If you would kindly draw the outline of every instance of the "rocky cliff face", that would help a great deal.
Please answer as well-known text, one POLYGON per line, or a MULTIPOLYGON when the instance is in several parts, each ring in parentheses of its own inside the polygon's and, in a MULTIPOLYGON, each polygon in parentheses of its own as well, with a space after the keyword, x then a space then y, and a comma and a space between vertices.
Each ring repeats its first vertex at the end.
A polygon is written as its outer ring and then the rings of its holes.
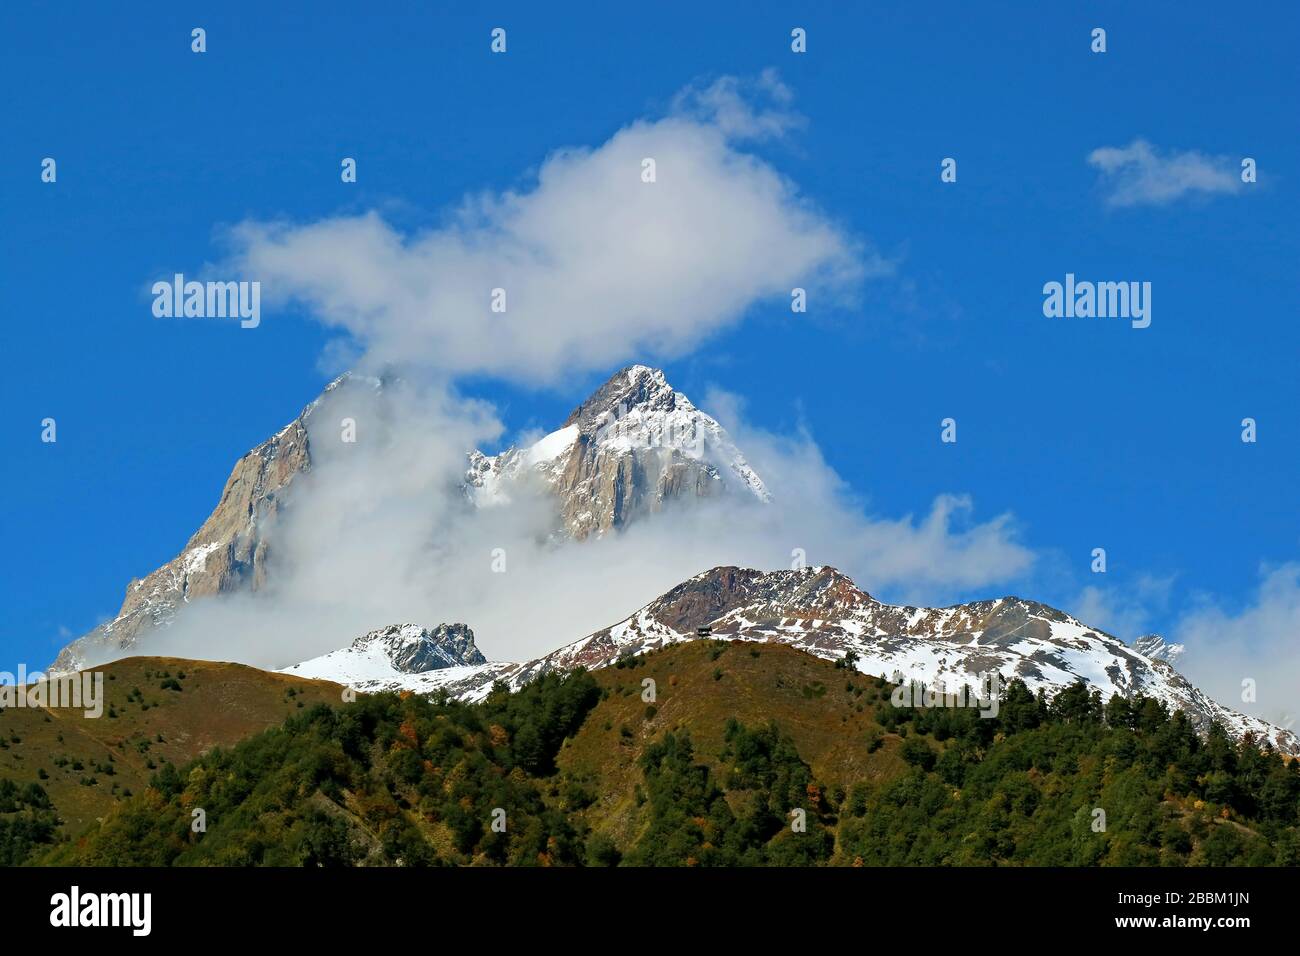
MULTIPOLYGON (((767 491, 718 423, 670 386, 660 370, 633 365, 617 373, 570 415, 563 427, 535 444, 490 457, 471 451, 464 486, 466 496, 475 506, 488 507, 509 497, 523 483, 537 483, 556 500, 555 532, 578 539, 610 532, 638 518, 658 512, 674 500, 712 497, 733 490, 767 500, 767 491)), ((382 380, 345 375, 336 380, 288 426, 237 461, 214 511, 174 560, 128 585, 124 603, 115 618, 65 647, 48 670, 60 674, 148 648, 141 644, 150 630, 168 626, 190 601, 238 590, 258 590, 272 573, 273 555, 266 533, 269 523, 289 501, 294 477, 312 468, 307 424, 315 409, 335 389, 364 386, 383 391, 382 380)))
MULTIPOLYGON (((263 531, 283 505, 294 478, 312 467, 306 422, 321 399, 316 400, 281 431, 239 459, 225 485, 216 508, 175 558, 151 573, 128 584, 125 599, 116 617, 62 649, 48 670, 53 673, 73 671, 120 655, 153 628, 166 627, 188 601, 242 588, 255 590, 264 584, 268 571, 268 550, 263 531)), ((342 385, 347 377, 332 382, 326 393, 342 385)))
POLYGON ((395 668, 403 673, 419 673, 444 667, 477 665, 486 663, 486 659, 476 646, 473 632, 465 623, 439 624, 433 631, 411 624, 392 626, 376 631, 358 640, 353 646, 381 645, 395 668))
POLYGON ((521 482, 539 482, 557 497, 557 531, 577 539, 609 533, 645 516, 659 512, 675 500, 712 497, 737 492, 767 501, 767 489, 719 424, 669 385, 661 371, 643 366, 631 366, 615 374, 589 398, 572 411, 562 427, 531 446, 491 457, 472 452, 466 482, 472 500, 484 507, 509 498, 512 487, 521 482))
POLYGON ((348 647, 284 669, 283 673, 308 678, 324 673, 346 675, 346 684, 360 690, 376 689, 383 685, 448 669, 464 669, 488 664, 476 646, 472 630, 464 624, 440 624, 431 631, 416 624, 394 625, 376 630, 358 638, 348 647))
POLYGON ((1131 646, 1145 657, 1152 660, 1160 660, 1172 665, 1181 657, 1185 650, 1184 644, 1168 643, 1158 634, 1147 634, 1135 639, 1131 646))

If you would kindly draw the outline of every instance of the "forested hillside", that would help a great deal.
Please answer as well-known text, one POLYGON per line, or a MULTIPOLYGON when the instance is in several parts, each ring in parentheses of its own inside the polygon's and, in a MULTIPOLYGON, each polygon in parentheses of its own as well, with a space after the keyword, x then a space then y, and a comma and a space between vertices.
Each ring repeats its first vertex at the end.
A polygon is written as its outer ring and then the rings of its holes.
POLYGON ((888 684, 783 646, 699 641, 624 661, 603 671, 547 675, 514 694, 500 688, 480 705, 386 693, 302 710, 275 728, 181 766, 162 764, 149 783, 82 835, 59 843, 40 822, 45 810, 36 789, 0 807, 6 853, 37 863, 155 865, 1071 865, 1296 865, 1300 860, 1300 765, 1216 731, 1204 738, 1153 700, 1107 702, 1077 686, 1048 702, 1012 682, 996 719, 982 719, 976 709, 896 708, 888 684))

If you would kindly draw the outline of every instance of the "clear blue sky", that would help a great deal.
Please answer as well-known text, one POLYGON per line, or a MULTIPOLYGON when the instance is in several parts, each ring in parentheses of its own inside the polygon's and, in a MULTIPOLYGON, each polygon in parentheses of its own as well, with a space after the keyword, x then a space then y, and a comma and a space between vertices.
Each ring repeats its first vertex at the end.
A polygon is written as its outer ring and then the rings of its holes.
MULTIPOLYGON (((58 647, 117 610, 127 581, 171 559, 213 506, 235 458, 289 421, 326 381, 317 361, 327 335, 303 314, 267 311, 259 328, 154 321, 145 291, 152 280, 217 258, 214 230, 245 218, 305 220, 379 207, 397 224, 425 224, 469 192, 517 186, 557 146, 596 145, 697 78, 778 68, 808 126, 763 154, 833 218, 898 262, 897 277, 868 285, 860 308, 795 322, 780 301, 666 369, 673 384, 692 396, 714 383, 745 396, 755 423, 779 430, 807 424, 835 468, 885 516, 924 511, 940 491, 971 492, 981 518, 1010 510, 1042 561, 1016 591, 1064 604, 1086 583, 1090 549, 1108 548, 1110 587, 1134 587, 1142 574, 1174 578, 1172 595, 1149 622, 1158 630, 1203 591, 1230 608, 1250 602, 1262 564, 1300 560, 1300 409, 1296 400, 1300 147, 1296 132, 1298 7, 1268 2, 1241 9, 1214 3, 815 4, 811 15, 786 4, 748 3, 739 18, 706 4, 598 5, 498 4, 487 14, 441 3, 6 3, 0 11, 0 76, 5 118, 0 144, 0 255, 4 279, 0 587, 0 669, 46 664, 58 647), (1162 150, 1258 159, 1260 183, 1235 195, 1188 196, 1167 204, 1110 208, 1088 153, 1143 137, 1162 150), (1153 327, 1043 318, 1041 286, 1071 270, 1083 278, 1149 280, 1153 285, 1153 327), (365 173, 354 187, 339 183, 339 157, 357 156, 365 173), (940 184, 937 165, 946 155, 959 159, 959 183, 940 184), (491 27, 509 29, 508 56, 487 53, 491 27), (958 418, 959 445, 939 444, 938 422, 958 418), (791 27, 808 29, 809 54, 790 53, 791 27), (1108 29, 1108 53, 1089 53, 1091 27, 1108 29), (190 53, 191 27, 207 28, 209 53, 190 53), (57 157, 58 184, 41 184, 39 162, 57 157), (1242 444, 1239 421, 1258 419, 1259 443, 1242 444), (40 421, 58 419, 58 444, 40 443, 40 421)), ((600 375, 539 394, 479 381, 513 428, 554 426, 600 375)))

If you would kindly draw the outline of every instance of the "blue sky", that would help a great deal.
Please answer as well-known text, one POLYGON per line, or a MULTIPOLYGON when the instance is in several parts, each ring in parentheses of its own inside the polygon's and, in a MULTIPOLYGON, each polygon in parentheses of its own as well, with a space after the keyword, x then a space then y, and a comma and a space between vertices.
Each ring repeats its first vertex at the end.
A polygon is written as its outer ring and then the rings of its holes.
MULTIPOLYGON (((627 355, 664 366, 675 386, 698 399, 715 386, 742 397, 750 424, 781 433, 804 427, 873 515, 923 514, 941 492, 970 494, 976 522, 1010 512, 1019 541, 1038 556, 1031 571, 999 587, 933 594, 940 601, 1012 591, 1106 618, 1095 623, 1176 632, 1189 609, 1209 605, 1248 629, 1264 573, 1300 560, 1294 485, 1300 453, 1295 387, 1300 145, 1295 130, 1297 8, 1264 2, 1248 16, 1203 3, 1049 5, 900 4, 892 10, 749 4, 742 19, 702 5, 664 3, 622 11, 501 3, 488 12, 433 11, 430 4, 312 4, 308 14, 250 4, 133 4, 130 13, 89 3, 17 4, 0 11, 6 130, 0 145, 0 256, 4 261, 3 514, 3 657, 38 665, 119 607, 125 583, 171 559, 213 506, 236 457, 283 426, 328 380, 320 356, 331 335, 302 308, 265 308, 260 328, 154 320, 146 291, 150 282, 221 258, 221 230, 245 219, 303 222, 377 209, 398 229, 433 225, 469 193, 529 188, 540 164, 559 146, 598 146, 632 121, 661 116, 687 84, 777 69, 806 125, 750 149, 791 181, 819 213, 893 262, 893 275, 864 281, 857 301, 791 316, 785 299, 767 299, 684 355, 627 355), (1229 193, 1191 191, 1169 202, 1116 207, 1089 153, 1144 139, 1161 154, 1257 159, 1260 181, 1229 193), (1041 286, 1070 272, 1082 278, 1152 282, 1153 324, 1043 317, 1041 286), (339 157, 358 157, 359 182, 339 182, 339 157), (508 29, 508 54, 489 54, 489 30, 508 29), (940 444, 939 421, 957 418, 958 444, 940 444), (1089 573, 1092 548, 1107 548, 1108 574, 1089 573), (190 53, 191 27, 207 28, 208 53, 190 53), (940 183, 939 161, 958 159, 958 183, 940 183), (790 52, 793 26, 808 30, 808 54, 790 52), (1107 29, 1108 52, 1090 53, 1090 29, 1107 29), (44 156, 58 159, 58 183, 39 181, 44 156), (1258 419, 1258 443, 1239 441, 1244 416, 1258 419), (58 443, 40 443, 40 421, 57 419, 58 443)), ((496 403, 511 430, 552 427, 611 370, 583 369, 544 389, 477 375, 463 387, 496 403)))

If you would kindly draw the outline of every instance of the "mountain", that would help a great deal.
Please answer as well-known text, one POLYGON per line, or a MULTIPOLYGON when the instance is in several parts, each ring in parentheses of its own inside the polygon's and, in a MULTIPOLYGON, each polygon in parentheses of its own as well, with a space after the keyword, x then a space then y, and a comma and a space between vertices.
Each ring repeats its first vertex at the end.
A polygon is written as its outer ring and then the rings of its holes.
MULTIPOLYGON (((1081 679, 1108 701, 1112 695, 1153 697, 1172 710, 1182 710, 1201 733, 1216 721, 1235 737, 1250 734, 1284 752, 1300 755, 1300 739, 1292 732, 1221 706, 1192 685, 1160 656, 1153 657, 1052 607, 1013 596, 940 608, 897 606, 877 601, 832 567, 770 572, 720 566, 689 579, 621 621, 529 662, 441 670, 410 676, 394 672, 369 678, 365 689, 445 690, 459 699, 483 700, 498 679, 516 688, 542 674, 576 668, 600 669, 628 656, 698 638, 702 631, 717 639, 785 643, 826 659, 841 659, 850 651, 857 655, 856 667, 865 673, 955 690, 979 687, 981 674, 997 672, 1004 679, 1020 678, 1030 690, 1054 694, 1081 679)), ((346 683, 345 673, 320 666, 308 672, 314 677, 346 683)), ((1169 648, 1149 641, 1142 646, 1160 653, 1169 648)))
MULTIPOLYGON (((463 488, 466 499, 478 508, 506 501, 519 483, 540 482, 556 499, 555 532, 578 539, 607 533, 683 499, 708 498, 734 490, 765 502, 769 497, 766 488, 718 423, 672 387, 660 370, 634 364, 618 372, 570 414, 560 429, 531 445, 490 457, 467 449, 468 466, 463 488)), ((190 601, 232 591, 260 589, 273 572, 273 548, 268 529, 273 518, 291 504, 294 478, 313 467, 308 428, 313 414, 327 398, 341 389, 362 388, 384 391, 386 379, 346 374, 335 380, 286 427, 237 461, 216 508, 175 559, 128 586, 125 599, 116 617, 63 648, 48 669, 53 674, 72 672, 99 662, 146 650, 149 630, 168 626, 190 601)))
POLYGON ((1167 643, 1159 634, 1148 634, 1135 639, 1130 645, 1148 659, 1164 661, 1172 665, 1185 651, 1184 645, 1167 643))
POLYGON ((361 691, 373 690, 402 679, 448 669, 472 669, 488 663, 475 644, 472 630, 464 624, 442 624, 431 631, 416 624, 403 624, 379 629, 357 638, 350 646, 284 669, 282 673, 309 679, 326 679, 319 675, 331 674, 343 677, 340 682, 361 691))
POLYGON ((484 507, 509 498, 511 486, 519 481, 539 481, 558 498, 559 531, 576 539, 608 533, 646 515, 658 512, 674 499, 711 497, 734 489, 765 502, 770 499, 766 487, 718 423, 667 382, 663 371, 635 364, 618 372, 569 415, 561 428, 528 447, 511 449, 492 457, 472 452, 465 482, 472 500, 484 507))

